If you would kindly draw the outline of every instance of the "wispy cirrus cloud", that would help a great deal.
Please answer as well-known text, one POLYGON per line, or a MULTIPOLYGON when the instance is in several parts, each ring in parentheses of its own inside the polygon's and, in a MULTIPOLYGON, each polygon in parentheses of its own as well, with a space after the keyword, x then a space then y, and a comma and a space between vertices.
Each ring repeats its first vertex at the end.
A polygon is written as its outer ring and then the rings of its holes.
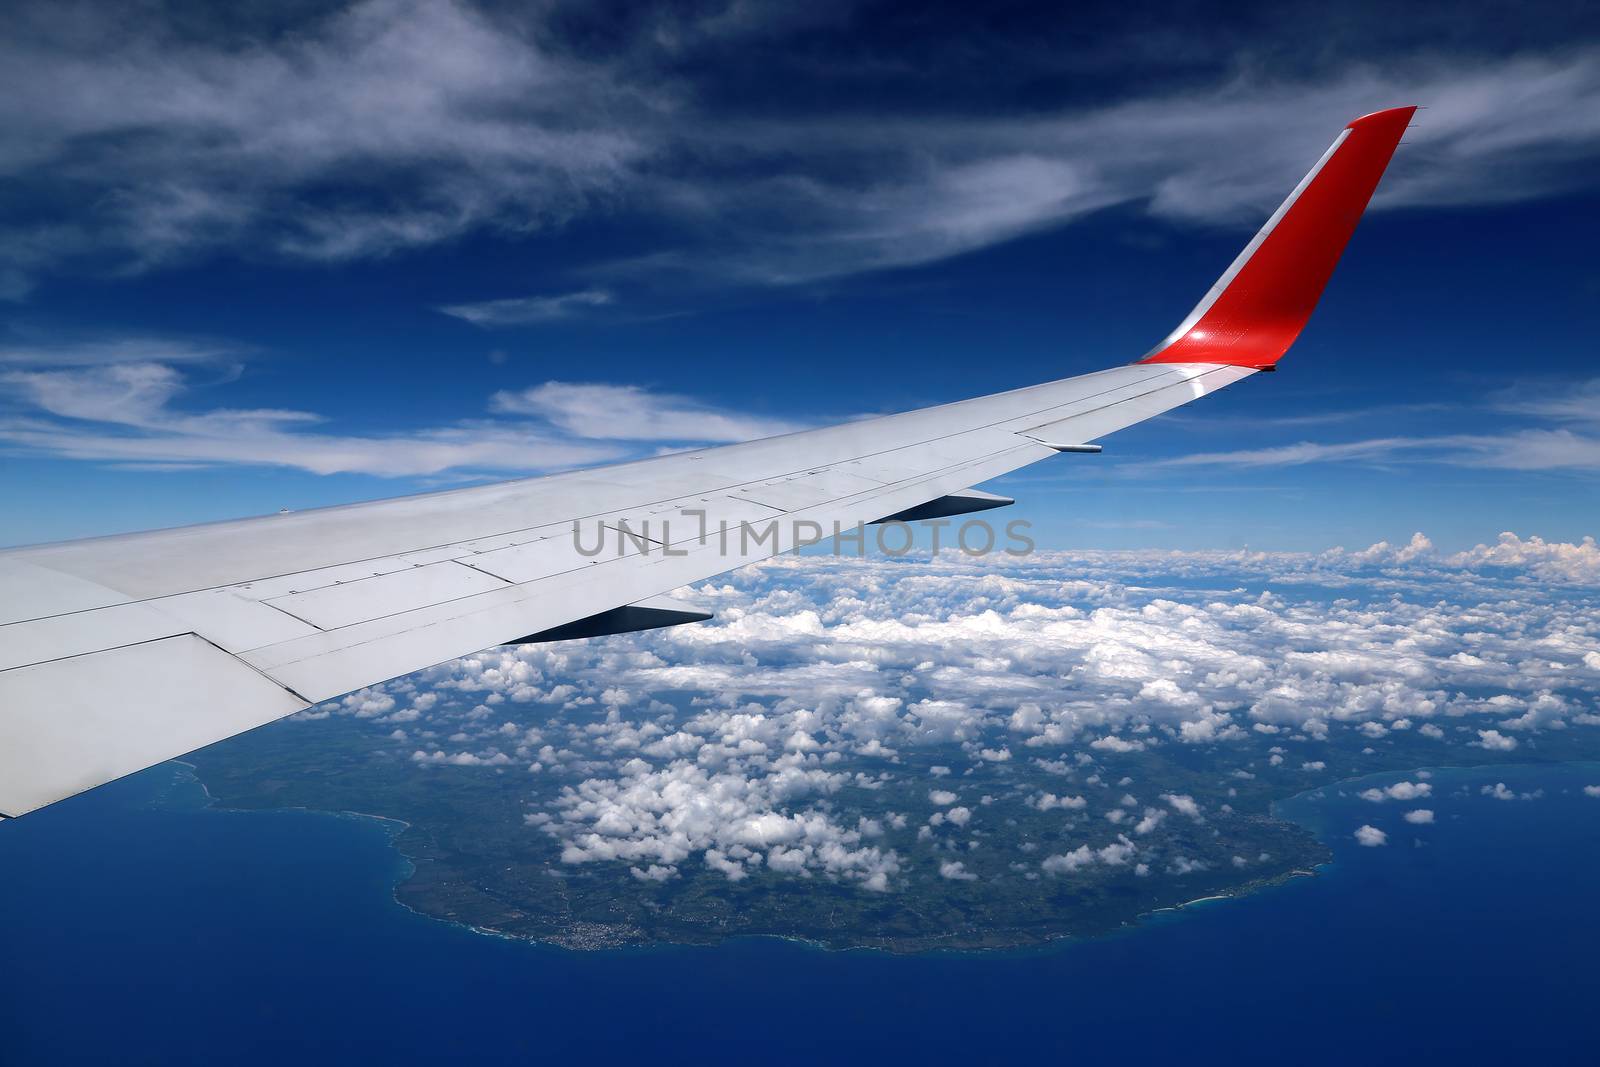
POLYGON ((1330 443, 1304 442, 1253 449, 1200 453, 1156 461, 1156 467, 1187 467, 1200 466, 1250 468, 1287 467, 1318 463, 1390 464, 1399 462, 1444 464, 1463 467, 1531 471, 1600 471, 1600 439, 1562 429, 1528 429, 1500 434, 1451 434, 1432 436, 1374 438, 1355 441, 1330 443))
MULTIPOLYGON (((483 231, 526 237, 578 219, 650 218, 651 248, 614 262, 605 251, 568 269, 587 276, 784 284, 933 261, 1068 222, 1108 205, 1134 204, 1168 220, 1246 225, 1259 221, 1352 115, 1401 102, 1429 104, 1376 206, 1496 203, 1583 188, 1600 158, 1600 48, 1565 44, 1506 57, 1502 50, 1403 52, 1270 77, 1240 64, 1213 65, 1186 83, 1130 81, 1123 93, 1036 107, 896 106, 925 74, 904 63, 898 92, 867 113, 827 93, 801 93, 782 110, 738 107, 739 93, 716 81, 738 62, 690 62, 706 50, 763 41, 780 57, 784 33, 812 31, 781 11, 742 4, 692 13, 652 11, 596 48, 559 4, 521 12, 454 1, 364 0, 307 17, 286 12, 198 33, 150 8, 58 11, 56 5, 24 5, 0 47, 0 166, 20 209, 0 223, 0 292, 19 298, 41 273, 147 269, 226 251, 317 263, 374 257, 483 231)), ((544 321, 586 308, 576 293, 450 304, 451 312, 481 325, 544 321)), ((792 72, 824 84, 840 73, 858 75, 843 55, 838 67, 792 72)), ((996 41, 1029 62, 1033 42, 996 41)), ((1063 55, 1054 61, 1068 72, 1084 57, 1063 55)))
POLYGON ((613 303, 613 295, 604 290, 591 289, 562 294, 499 299, 441 306, 437 310, 447 315, 462 319, 474 325, 487 328, 534 324, 572 318, 613 303))
POLYGON ((684 442, 689 441, 733 442, 803 430, 807 424, 793 420, 740 414, 719 409, 684 396, 651 392, 639 386, 550 381, 526 390, 497 392, 491 399, 491 410, 496 413, 535 416, 582 438, 684 442))
POLYGON ((357 258, 436 243, 483 225, 522 233, 570 219, 627 177, 631 162, 647 152, 649 102, 594 65, 560 57, 469 3, 367 0, 284 24, 244 20, 208 35, 150 8, 61 11, 47 4, 22 8, 0 46, 0 173, 39 192, 34 209, 3 227, 9 291, 22 293, 31 274, 86 258, 109 259, 122 269, 142 269, 230 247, 312 262, 357 258))
MULTIPOLYGON (((1218 423, 1267 430, 1339 425, 1396 415, 1442 414, 1452 431, 1460 422, 1450 416, 1470 415, 1474 425, 1493 425, 1493 432, 1440 432, 1370 437, 1339 441, 1300 440, 1245 449, 1199 452, 1156 460, 1148 466, 1155 469, 1206 467, 1250 470, 1324 464, 1384 466, 1427 464, 1479 469, 1588 473, 1600 469, 1600 437, 1591 432, 1600 421, 1595 404, 1600 401, 1600 378, 1564 382, 1546 381, 1520 382, 1484 397, 1451 404, 1425 403, 1385 405, 1302 415, 1223 420, 1218 423)), ((1206 416, 1179 417, 1174 421, 1204 424, 1206 416)))
POLYGON ((1490 398, 1493 406, 1504 412, 1564 423, 1600 423, 1600 378, 1592 378, 1585 381, 1555 383, 1551 382, 1521 383, 1490 398))
POLYGON ((143 469, 181 469, 213 465, 283 466, 317 474, 362 473, 385 477, 431 476, 446 472, 545 472, 638 456, 650 444, 666 441, 687 444, 734 441, 786 432, 797 427, 789 421, 746 416, 678 395, 656 393, 639 386, 550 382, 521 391, 495 394, 486 415, 404 432, 358 434, 337 431, 334 419, 312 411, 206 405, 197 401, 194 375, 203 358, 179 344, 174 365, 142 358, 160 351, 155 341, 128 345, 107 342, 64 346, 58 350, 42 344, 0 360, 0 447, 8 451, 111 463, 143 469))
POLYGON ((131 336, 86 338, 74 341, 55 338, 39 338, 0 344, 0 367, 19 366, 65 368, 141 363, 183 364, 222 363, 242 358, 248 351, 245 347, 227 342, 172 338, 131 336))

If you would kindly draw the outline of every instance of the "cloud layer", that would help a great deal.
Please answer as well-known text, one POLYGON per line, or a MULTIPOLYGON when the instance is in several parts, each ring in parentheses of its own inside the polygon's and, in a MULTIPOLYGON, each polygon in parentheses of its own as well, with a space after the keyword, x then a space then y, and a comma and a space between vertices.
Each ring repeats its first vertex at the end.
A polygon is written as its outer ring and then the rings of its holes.
MULTIPOLYGON (((490 650, 307 715, 355 714, 392 733, 395 754, 443 773, 527 773, 528 831, 553 837, 566 868, 624 863, 638 879, 668 879, 701 862, 737 882, 760 870, 892 891, 903 878, 1069 877, 1194 871, 1202 860, 1181 842, 1225 813, 1187 789, 1126 777, 1117 761, 1165 753, 1172 773, 1203 753, 1209 791, 1265 779, 1310 785, 1341 773, 1341 753, 1401 744, 1489 758, 1600 725, 1600 574, 1593 545, 1557 545, 1507 534, 1497 545, 1443 558, 1420 536, 1407 546, 1307 554, 1106 552, 1045 553, 1003 565, 960 557, 891 561, 785 558, 688 591, 718 613, 713 622, 608 641, 490 650), (1020 809, 1057 819, 1058 830, 1039 852, 989 856, 984 832, 1020 809), (894 807, 863 816, 859 797, 894 796, 894 807)), ((1433 792, 1424 776, 1362 793, 1374 805, 1412 807, 1433 792)), ((1383 844, 1384 832, 1361 830, 1362 844, 1383 844)), ((1417 808, 1405 820, 1421 826, 1432 816, 1417 808)))

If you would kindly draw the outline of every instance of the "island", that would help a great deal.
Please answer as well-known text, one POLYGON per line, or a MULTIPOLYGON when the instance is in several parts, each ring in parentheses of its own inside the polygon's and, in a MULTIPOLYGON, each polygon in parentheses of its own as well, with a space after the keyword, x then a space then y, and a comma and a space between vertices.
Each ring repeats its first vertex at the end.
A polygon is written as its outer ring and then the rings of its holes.
POLYGON ((191 760, 217 805, 235 809, 297 808, 373 814, 402 824, 393 841, 411 867, 394 891, 398 902, 420 913, 492 933, 581 950, 660 944, 713 944, 732 937, 773 935, 834 949, 871 948, 895 952, 1012 949, 1108 933, 1164 908, 1247 893, 1314 871, 1330 853, 1305 827, 1273 817, 1273 801, 1345 779, 1454 759, 1462 763, 1593 758, 1600 750, 1600 728, 1576 728, 1545 739, 1539 752, 1504 753, 1401 735, 1378 749, 1356 730, 1334 730, 1290 761, 1277 758, 1270 737, 1205 748, 1169 744, 1122 752, 1083 750, 1000 760, 976 758, 957 745, 930 746, 889 759, 866 756, 832 763, 828 772, 848 782, 825 795, 801 795, 782 811, 812 813, 849 830, 849 844, 872 849, 890 872, 880 882, 777 862, 741 864, 732 878, 727 857, 690 854, 671 868, 626 858, 572 862, 570 837, 548 831, 585 768, 562 774, 530 773, 525 766, 424 766, 367 719, 331 717, 308 723, 287 722, 205 750, 191 760))

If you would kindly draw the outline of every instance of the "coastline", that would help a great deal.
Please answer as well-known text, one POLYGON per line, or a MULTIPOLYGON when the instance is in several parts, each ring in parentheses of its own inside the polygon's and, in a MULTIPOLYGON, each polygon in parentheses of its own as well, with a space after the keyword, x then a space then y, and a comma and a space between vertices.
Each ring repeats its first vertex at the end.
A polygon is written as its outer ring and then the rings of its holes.
MULTIPOLYGON (((390 907, 389 886, 398 873, 381 824, 286 817, 235 821, 209 810, 184 768, 169 768, 0 833, 13 873, 7 898, 17 956, 29 962, 6 985, 19 1029, 44 1044, 75 1041, 73 1062, 106 1062, 135 1042, 169 1062, 206 1062, 231 1034, 249 1033, 237 1049, 263 1063, 359 1058, 391 1062, 619 1058, 648 1046, 673 1062, 747 1054, 782 1028, 781 1050, 797 1063, 835 1057, 842 1043, 822 1028, 791 1022, 797 1005, 810 1017, 855 1019, 848 1043, 864 1060, 896 1056, 943 1063, 1037 1058, 1042 1035, 1061 1056, 1271 1063, 1290 1047, 1316 1063, 1347 1064, 1372 1050, 1366 1018, 1304 1046, 1323 1024, 1329 999, 1392 972, 1411 988, 1399 1019, 1409 1037, 1460 1062, 1571 1062, 1594 1038, 1577 975, 1600 947, 1589 898, 1600 874, 1600 804, 1581 789, 1600 780, 1592 766, 1480 771, 1435 778, 1438 824, 1416 831, 1431 848, 1391 837, 1389 849, 1362 849, 1347 835, 1366 817, 1403 828, 1402 805, 1375 806, 1352 792, 1285 809, 1322 815, 1336 839, 1337 868, 1286 890, 1162 913, 1122 931, 1133 936, 1087 938, 1010 951, 917 953, 806 951, 812 944, 776 937, 732 940, 709 952, 666 945, 577 953, 476 931, 390 907), (1496 996, 1496 1031, 1434 1025, 1473 992, 1493 987, 1508 973, 1522 975, 1509 1002, 1496 996), (1544 798, 1510 803, 1479 792, 1502 776, 1519 795, 1544 787, 1544 798), (1124 1022, 1160 1003, 1161 1027, 1128 1027, 1124 1022), (172 1025, 172 989, 183 990, 184 1026, 172 1025), (107 1025, 82 1027, 85 1010, 107 1025), (96 981, 107 972, 139 981, 96 981), (619 1022, 618 1006, 640 1006, 619 1022)), ((414 807, 412 834, 428 839, 427 808, 414 807)), ((218 794, 245 779, 219 777, 211 786, 218 794)), ((1210 895, 1177 890, 1162 905, 1210 895)))
MULTIPOLYGON (((927 957, 964 957, 990 959, 1062 951, 1068 946, 1096 942, 1153 928, 1199 906, 1254 898, 1263 892, 1317 876, 1336 862, 1332 857, 1309 868, 1296 868, 1271 877, 1249 881, 1186 901, 1141 912, 1116 927, 1091 933, 1067 934, 994 947, 942 947, 934 945, 900 947, 878 944, 842 944, 783 933, 741 933, 698 940, 626 941, 617 929, 603 926, 591 932, 613 934, 612 938, 597 937, 592 943, 569 943, 553 938, 524 935, 431 913, 402 901, 398 891, 416 870, 415 860, 398 844, 402 835, 412 824, 400 818, 352 810, 331 810, 300 806, 261 808, 231 807, 212 795, 196 765, 180 760, 169 761, 186 769, 186 778, 199 786, 208 810, 237 815, 271 812, 286 812, 368 820, 382 825, 392 852, 403 863, 389 883, 390 900, 403 910, 422 919, 494 939, 574 954, 632 953, 716 948, 733 943, 777 941, 825 953, 865 953, 894 958, 927 957)), ((1301 817, 1283 814, 1281 808, 1331 790, 1341 790, 1374 780, 1402 778, 1420 773, 1472 772, 1490 769, 1521 770, 1590 764, 1600 768, 1600 760, 1552 760, 1523 763, 1494 763, 1431 765, 1369 773, 1331 781, 1273 801, 1269 807, 1270 818, 1303 827, 1325 847, 1330 847, 1325 828, 1301 817)))

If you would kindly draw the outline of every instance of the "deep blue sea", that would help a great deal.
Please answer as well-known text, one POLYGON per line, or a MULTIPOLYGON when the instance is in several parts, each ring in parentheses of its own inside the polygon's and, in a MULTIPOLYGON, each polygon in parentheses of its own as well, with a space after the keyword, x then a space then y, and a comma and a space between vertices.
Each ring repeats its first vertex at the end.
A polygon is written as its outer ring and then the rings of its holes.
POLYGON ((897 958, 868 953, 829 953, 769 940, 712 948, 579 954, 499 940, 417 916, 394 904, 389 889, 404 869, 381 822, 298 812, 246 814, 210 810, 186 771, 166 765, 0 828, 0 1064, 101 1063, 713 1062, 736 1059, 767 1063, 1105 1061, 1469 1064, 1596 1063, 1600 1039, 1600 801, 1581 790, 1600 781, 1600 765, 1433 772, 1435 825, 1407 826, 1400 805, 1360 801, 1349 785, 1294 799, 1280 810, 1319 829, 1337 853, 1320 875, 1257 894, 1162 915, 1123 935, 1026 954, 897 958), (1364 822, 1389 831, 1386 847, 1358 847, 1350 833, 1364 822), (1536 799, 1496 801, 1478 790, 1497 781, 1536 799))

